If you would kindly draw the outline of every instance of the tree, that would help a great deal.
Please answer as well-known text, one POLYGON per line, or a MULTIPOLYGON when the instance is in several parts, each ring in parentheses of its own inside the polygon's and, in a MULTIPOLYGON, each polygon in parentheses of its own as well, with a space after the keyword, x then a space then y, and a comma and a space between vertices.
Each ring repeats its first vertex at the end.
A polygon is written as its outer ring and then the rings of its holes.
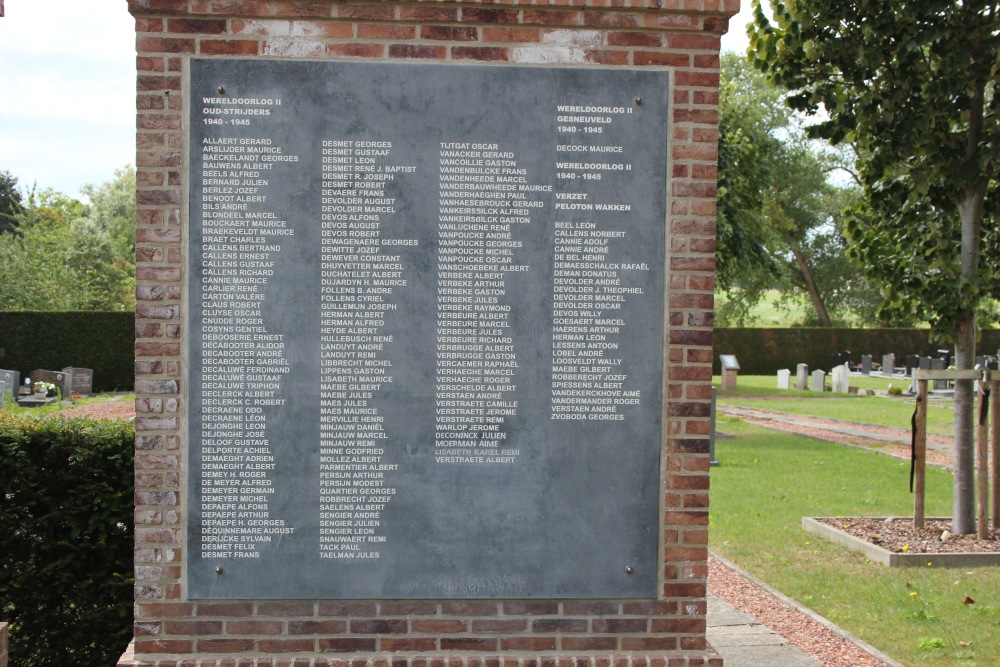
POLYGON ((1 171, 0 176, 0 233, 15 231, 17 224, 17 216, 23 211, 22 194, 18 187, 18 179, 8 171, 1 171))
POLYGON ((718 288, 729 292, 731 307, 737 311, 733 319, 741 323, 766 290, 778 282, 779 268, 770 251, 777 239, 766 223, 764 210, 781 142, 774 134, 787 123, 788 111, 782 107, 777 89, 760 86, 761 77, 747 67, 745 60, 732 54, 723 54, 721 67, 718 175, 717 243, 716 256, 718 288))
POLYGON ((134 266, 136 205, 136 179, 135 170, 130 164, 115 171, 115 178, 99 186, 85 185, 81 190, 91 202, 86 217, 78 221, 98 235, 112 243, 118 256, 130 259, 134 266))
POLYGON ((863 295, 872 295, 864 280, 846 258, 840 210, 855 197, 856 188, 837 185, 830 181, 831 158, 821 146, 806 137, 800 121, 783 102, 785 92, 773 86, 743 58, 729 53, 722 58, 719 178, 720 185, 717 230, 717 260, 719 287, 727 292, 729 297, 719 317, 741 322, 767 289, 779 289, 788 299, 793 295, 807 294, 815 313, 813 321, 822 326, 832 326, 835 317, 845 317, 848 304, 855 305, 863 295))
POLYGON ((33 188, 28 194, 22 211, 17 215, 17 234, 0 234, 0 310, 131 310, 135 303, 134 226, 135 220, 134 195, 134 171, 128 168, 116 172, 116 179, 99 187, 85 186, 93 201, 91 207, 54 190, 33 188))
MULTIPOLYGON (((750 53, 756 66, 775 82, 792 92, 787 99, 792 108, 818 118, 809 133, 835 143, 850 142, 857 148, 865 199, 847 226, 853 254, 886 293, 884 312, 906 313, 929 321, 936 336, 955 343, 957 369, 972 369, 975 360, 976 312, 984 296, 1000 295, 1000 232, 997 228, 997 192, 993 180, 1000 151, 1000 128, 995 83, 1000 60, 1000 11, 995 0, 771 0, 773 23, 764 13, 760 0, 754 0, 754 22, 750 30, 750 53)), ((955 463, 953 533, 971 533, 975 526, 972 381, 956 382, 954 459, 955 463)))

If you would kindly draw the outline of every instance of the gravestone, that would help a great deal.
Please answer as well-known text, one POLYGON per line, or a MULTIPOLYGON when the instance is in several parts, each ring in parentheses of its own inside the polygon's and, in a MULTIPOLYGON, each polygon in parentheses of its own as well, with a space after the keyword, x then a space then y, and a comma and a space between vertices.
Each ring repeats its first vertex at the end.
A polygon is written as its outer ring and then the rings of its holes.
POLYGON ((720 359, 722 370, 722 387, 723 391, 735 391, 737 387, 738 372, 740 367, 735 355, 730 355, 722 354, 720 359))
POLYGON ((850 351, 842 351, 835 354, 831 357, 831 368, 841 365, 850 365, 851 354, 850 351))
POLYGON ((923 370, 932 370, 932 359, 927 356, 920 356, 917 365, 918 369, 923 370))
POLYGON ((845 364, 832 368, 832 390, 836 393, 849 393, 850 377, 849 367, 845 364))
POLYGON ((906 371, 907 375, 912 375, 912 370, 920 367, 920 358, 918 355, 910 354, 905 357, 905 361, 906 371))
POLYGON ((826 372, 818 369, 811 374, 812 379, 811 390, 821 392, 825 391, 825 382, 826 372))
POLYGON ((63 397, 68 398, 70 394, 70 384, 71 378, 66 372, 37 369, 31 372, 30 376, 32 384, 40 381, 54 384, 60 391, 63 397))
POLYGON ((809 383, 809 368, 807 364, 799 363, 796 368, 796 376, 795 389, 800 390, 807 390, 809 383))
POLYGON ((6 391, 10 392, 10 396, 11 400, 16 400, 18 396, 18 392, 20 384, 20 373, 17 371, 0 369, 0 379, 5 383, 6 391))
POLYGON ((891 376, 895 374, 895 356, 892 352, 888 354, 884 354, 882 360, 882 374, 885 376, 891 376))
POLYGON ((865 375, 870 375, 872 370, 873 363, 873 359, 872 355, 868 354, 869 355, 862 355, 861 372, 865 375))
POLYGON ((63 368, 63 371, 71 376, 71 390, 81 396, 90 396, 93 392, 93 370, 88 368, 72 367, 63 368))
POLYGON ((782 369, 777 371, 777 388, 779 389, 788 390, 790 387, 790 381, 791 371, 788 369, 782 369))
MULTIPOLYGON (((933 359, 930 359, 930 370, 945 370, 947 366, 945 358, 937 358, 933 359)), ((937 390, 947 390, 949 387, 949 380, 933 380, 932 389, 937 390)))

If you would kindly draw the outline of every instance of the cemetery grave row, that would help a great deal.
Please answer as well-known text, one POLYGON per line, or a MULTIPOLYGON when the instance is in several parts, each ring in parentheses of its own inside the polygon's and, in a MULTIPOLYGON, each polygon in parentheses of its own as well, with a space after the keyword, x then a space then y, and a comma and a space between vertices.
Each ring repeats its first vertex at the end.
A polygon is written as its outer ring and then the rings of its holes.
POLYGON ((93 369, 77 367, 67 367, 59 371, 40 369, 33 370, 21 383, 20 371, 0 369, 0 409, 13 402, 24 407, 36 407, 49 404, 59 400, 69 400, 73 398, 90 396, 93 392, 93 369))

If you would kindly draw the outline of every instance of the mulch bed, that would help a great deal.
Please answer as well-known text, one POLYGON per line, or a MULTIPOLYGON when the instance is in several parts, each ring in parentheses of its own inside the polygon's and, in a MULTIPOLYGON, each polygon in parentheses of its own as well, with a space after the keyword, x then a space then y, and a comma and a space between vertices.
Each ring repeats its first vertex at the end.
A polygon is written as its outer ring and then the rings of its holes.
POLYGON ((986 540, 978 540, 975 534, 967 535, 951 535, 951 520, 941 520, 925 519, 923 529, 914 529, 912 518, 897 517, 890 520, 875 518, 852 518, 820 519, 823 523, 839 529, 867 542, 884 548, 894 553, 987 553, 1000 552, 1000 529, 995 528, 990 531, 986 540), (941 539, 947 533, 947 539, 941 539))

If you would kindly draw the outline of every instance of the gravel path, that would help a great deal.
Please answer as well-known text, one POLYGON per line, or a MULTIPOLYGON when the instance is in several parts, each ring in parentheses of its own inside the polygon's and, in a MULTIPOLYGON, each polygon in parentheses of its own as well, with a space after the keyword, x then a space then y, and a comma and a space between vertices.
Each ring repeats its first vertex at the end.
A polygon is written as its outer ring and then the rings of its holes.
POLYGON ((808 615, 787 604, 768 591, 726 566, 711 555, 709 561, 708 592, 721 598, 738 609, 750 615, 779 634, 827 667, 883 667, 888 664, 865 651, 856 644, 830 629, 808 615))

